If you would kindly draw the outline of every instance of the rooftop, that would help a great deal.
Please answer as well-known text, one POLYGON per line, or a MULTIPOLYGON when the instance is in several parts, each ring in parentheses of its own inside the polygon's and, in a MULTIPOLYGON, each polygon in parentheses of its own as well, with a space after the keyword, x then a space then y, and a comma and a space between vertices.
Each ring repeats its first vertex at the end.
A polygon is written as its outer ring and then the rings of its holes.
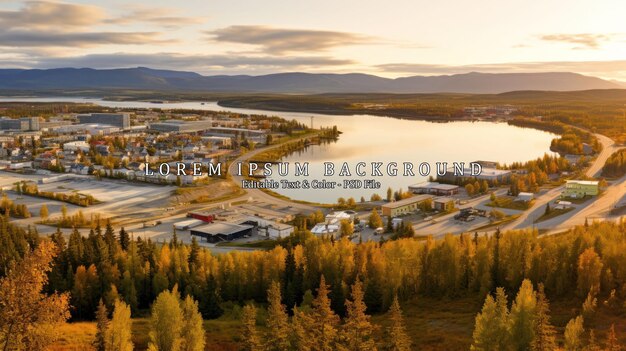
POLYGON ((416 195, 418 196, 413 196, 409 198, 385 204, 381 207, 384 207, 392 209, 404 206, 418 202, 433 198, 433 196, 431 195, 416 195))
POLYGON ((565 183, 568 185, 570 184, 587 185, 598 185, 599 183, 599 181, 586 180, 569 180, 565 183))
POLYGON ((237 224, 225 222, 216 222, 195 228, 192 230, 196 231, 211 235, 220 235, 218 234, 228 235, 232 234, 248 229, 253 228, 253 225, 237 224))
POLYGON ((436 182, 421 182, 423 183, 413 184, 415 185, 410 185, 409 188, 424 188, 433 189, 448 190, 452 190, 457 188, 460 186, 449 184, 443 184, 436 182))

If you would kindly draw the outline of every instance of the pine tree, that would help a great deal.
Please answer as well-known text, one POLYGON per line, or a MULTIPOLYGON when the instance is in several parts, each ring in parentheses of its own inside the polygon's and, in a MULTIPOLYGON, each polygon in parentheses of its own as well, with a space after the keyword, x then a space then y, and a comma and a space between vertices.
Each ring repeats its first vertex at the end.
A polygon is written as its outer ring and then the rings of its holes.
POLYGON ((597 342, 595 335, 595 333, 593 329, 591 329, 589 333, 589 339, 587 347, 586 346, 585 351, 601 351, 601 349, 597 342))
POLYGON ((94 346, 97 351, 105 351, 105 347, 106 335, 110 322, 108 318, 108 312, 106 307, 101 298, 100 299, 96 315, 96 324, 97 330, 94 342, 94 346))
POLYGON ((537 299, 531 282, 527 279, 523 281, 519 291, 511 308, 510 315, 510 325, 511 341, 515 350, 529 350, 535 337, 534 332, 537 299))
POLYGON ((262 344, 260 339, 258 333, 256 326, 256 309, 253 305, 249 304, 243 307, 242 314, 242 320, 243 328, 242 332, 243 338, 243 345, 241 349, 243 351, 258 351, 262 350, 262 344))
POLYGON ((196 301, 194 301, 192 297, 188 295, 182 303, 183 324, 181 332, 182 340, 181 351, 203 351, 206 343, 205 334, 202 317, 198 310, 198 305, 196 301))
POLYGON ((364 300, 367 306, 367 314, 373 314, 378 313, 383 311, 382 301, 383 299, 382 288, 379 283, 377 278, 372 278, 374 279, 370 279, 366 286, 365 291, 364 300))
POLYGON ((181 333, 183 322, 183 314, 180 306, 177 288, 175 287, 172 292, 165 290, 159 294, 152 307, 150 338, 149 350, 167 350, 176 351, 180 350, 181 340, 181 333))
POLYGON ((567 323, 564 334, 565 342, 565 349, 568 351, 579 351, 583 349, 582 342, 582 336, 584 332, 583 324, 583 320, 582 316, 577 316, 576 318, 572 319, 567 323))
POLYGON ((334 312, 331 307, 331 302, 329 298, 329 289, 326 283, 323 274, 320 281, 320 285, 317 291, 317 296, 313 301, 313 311, 312 315, 313 323, 311 327, 312 331, 312 337, 316 342, 316 350, 323 351, 332 351, 336 349, 335 344, 337 340, 338 334, 337 328, 340 321, 338 316, 334 312))
POLYGON ((352 287, 351 300, 346 301, 347 316, 343 327, 342 334, 343 342, 347 350, 358 351, 372 351, 377 350, 376 345, 372 337, 374 327, 370 321, 370 317, 365 313, 367 308, 363 300, 364 295, 362 283, 357 280, 352 287))
POLYGON ((503 288, 496 289, 496 300, 490 294, 486 297, 485 302, 481 311, 476 318, 475 327, 473 335, 473 343, 470 349, 475 350, 487 351, 506 350, 510 348, 509 327, 509 312, 507 306, 507 298, 503 288))
POLYGON ((389 317, 391 322, 385 333, 385 345, 384 350, 389 351, 407 351, 411 350, 411 340, 406 331, 401 309, 396 295, 394 298, 389 311, 389 317))
POLYGON ((119 240, 121 249, 125 251, 128 250, 130 243, 130 236, 128 232, 127 233, 123 227, 122 227, 119 232, 119 240))
POLYGON ((131 317, 131 312, 129 306, 122 301, 118 300, 115 303, 113 314, 106 332, 106 344, 105 351, 132 351, 134 347, 132 341, 131 328, 132 324, 131 317))
POLYGON ((532 349, 535 351, 550 351, 556 348, 555 336, 556 332, 550 321, 550 316, 549 303, 545 295, 543 284, 539 284, 537 295, 537 299, 534 330, 535 338, 532 344, 532 349))
POLYGON ((622 349, 618 342, 617 337, 615 331, 615 326, 616 325, 612 324, 607 335, 606 347, 606 351, 619 351, 622 349))
POLYGON ((311 326, 313 325, 313 321, 312 317, 294 307, 293 309, 292 326, 292 332, 291 343, 295 350, 302 351, 310 351, 314 349, 315 341, 312 337, 312 331, 311 326))
POLYGON ((188 261, 189 265, 197 265, 198 263, 199 256, 200 252, 200 247, 195 236, 192 236, 192 239, 188 261))
POLYGON ((220 305, 221 304, 221 300, 216 280, 212 274, 207 278, 206 284, 202 290, 203 292, 200 297, 200 301, 199 305, 203 318, 208 319, 215 319, 220 317, 224 312, 220 305))
POLYGON ((289 334, 290 332, 288 315, 286 311, 286 307, 281 302, 280 284, 274 280, 270 286, 267 293, 268 305, 267 313, 268 313, 267 321, 268 331, 265 336, 265 350, 270 351, 285 351, 290 350, 290 345, 289 334))

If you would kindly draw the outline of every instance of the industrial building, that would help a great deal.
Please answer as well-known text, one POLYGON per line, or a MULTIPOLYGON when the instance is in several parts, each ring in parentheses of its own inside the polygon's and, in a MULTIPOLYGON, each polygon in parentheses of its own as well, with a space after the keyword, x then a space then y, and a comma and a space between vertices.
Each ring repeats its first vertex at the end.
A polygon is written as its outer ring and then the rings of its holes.
POLYGON ((435 198, 433 201, 433 206, 435 210, 444 212, 446 211, 450 211, 454 210, 455 206, 455 201, 453 198, 447 197, 438 197, 440 198, 435 198))
POLYGON ((586 196, 594 196, 599 194, 599 181, 579 180, 568 180, 565 185, 565 189, 562 194, 562 197, 569 198, 583 198, 586 196))
POLYGON ((409 190, 415 194, 430 194, 440 196, 449 196, 453 195, 458 194, 459 190, 459 186, 450 184, 443 184, 436 182, 425 182, 409 186, 409 190))
POLYGON ((89 114, 80 114, 76 116, 80 124, 102 124, 114 126, 123 129, 130 129, 130 113, 91 113, 89 114))
POLYGON ((194 133, 203 131, 208 129, 212 127, 212 120, 189 121, 177 120, 166 120, 166 121, 155 123, 151 123, 149 129, 155 131, 171 133, 194 133))
POLYGON ((216 243, 224 241, 230 241, 247 236, 257 235, 257 226, 253 223, 245 222, 241 224, 237 224, 225 222, 216 222, 206 225, 193 228, 189 232, 193 236, 197 236, 205 240, 210 243, 216 243))
POLYGON ((30 131, 36 131, 40 130, 40 124, 39 117, 27 117, 16 119, 5 117, 0 117, 0 130, 7 130, 30 131))
POLYGON ((432 200, 433 196, 424 194, 411 197, 403 200, 387 203, 382 206, 382 211, 383 215, 393 217, 414 212, 419 209, 420 204, 428 200, 432 200))
POLYGON ((499 169, 482 167, 481 173, 473 175, 472 171, 468 166, 459 171, 452 168, 448 168, 443 176, 439 176, 443 180, 453 182, 457 181, 461 181, 474 179, 491 181, 504 182, 508 180, 511 176, 511 171, 507 170, 501 170, 499 169))

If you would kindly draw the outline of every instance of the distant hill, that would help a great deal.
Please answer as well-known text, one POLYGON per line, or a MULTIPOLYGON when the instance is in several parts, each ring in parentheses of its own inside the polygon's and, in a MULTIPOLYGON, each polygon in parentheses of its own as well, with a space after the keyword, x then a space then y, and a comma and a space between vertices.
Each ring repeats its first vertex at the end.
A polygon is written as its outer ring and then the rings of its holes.
POLYGON ((303 93, 484 93, 484 94, 523 90, 566 91, 625 88, 621 83, 569 72, 529 73, 482 73, 474 72, 462 74, 435 76, 415 76, 392 79, 358 73, 344 74, 281 73, 256 76, 242 75, 227 75, 205 76, 192 72, 152 69, 143 67, 99 70, 86 68, 28 69, 0 69, 0 89, 22 90, 63 89, 136 89, 227 92, 303 93))

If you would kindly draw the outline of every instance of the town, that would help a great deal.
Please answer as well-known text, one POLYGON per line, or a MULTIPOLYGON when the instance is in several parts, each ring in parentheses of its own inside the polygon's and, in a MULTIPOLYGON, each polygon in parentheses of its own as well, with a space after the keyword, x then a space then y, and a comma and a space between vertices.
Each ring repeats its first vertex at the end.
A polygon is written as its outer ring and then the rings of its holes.
MULTIPOLYGON (((274 166, 280 175, 287 177, 289 165, 270 152, 300 142, 291 152, 325 136, 328 131, 311 129, 300 123, 275 117, 206 111, 180 112, 155 108, 87 113, 61 113, 46 117, 0 118, 0 161, 3 197, 2 211, 24 226, 36 226, 39 233, 51 233, 59 227, 85 233, 95 226, 107 223, 141 237, 161 241, 168 241, 175 233, 184 243, 196 238, 216 252, 242 249, 287 237, 307 218, 304 227, 316 235, 339 237, 345 236, 356 242, 388 240, 399 235, 435 235, 470 233, 490 234, 495 230, 533 227, 544 233, 554 233, 596 218, 619 218, 625 205, 623 181, 615 180, 610 184, 600 177, 602 164, 617 147, 605 139, 604 149, 582 142, 579 153, 548 156, 522 164, 502 165, 492 160, 450 164, 437 161, 435 177, 430 176, 430 165, 416 165, 420 173, 426 169, 431 179, 394 192, 390 186, 385 197, 375 194, 368 200, 338 199, 336 205, 296 202, 273 193, 280 187, 288 189, 382 189, 378 180, 347 179, 340 183, 318 179, 276 181, 270 177, 274 166), (592 206, 601 195, 604 207, 592 206)), ((398 175, 398 163, 371 162, 372 174, 382 174, 381 167, 390 175, 398 175)), ((297 176, 309 175, 309 162, 295 162, 293 170, 297 176)), ((415 176, 412 163, 405 162, 401 168, 406 176, 415 176)), ((335 174, 334 163, 325 162, 324 176, 335 174)), ((353 170, 358 175, 364 175, 367 164, 360 161, 353 170)), ((343 162, 339 176, 351 176, 350 166, 343 162)))

